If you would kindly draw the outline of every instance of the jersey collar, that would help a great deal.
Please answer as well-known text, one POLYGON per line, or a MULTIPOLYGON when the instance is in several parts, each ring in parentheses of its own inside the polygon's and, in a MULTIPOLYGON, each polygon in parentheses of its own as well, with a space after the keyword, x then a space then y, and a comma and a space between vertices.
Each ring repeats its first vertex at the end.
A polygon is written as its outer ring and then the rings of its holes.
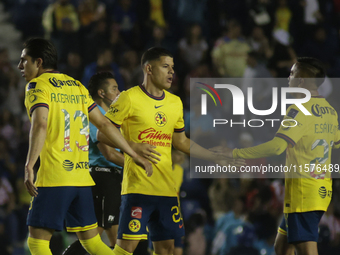
POLYGON ((155 96, 150 94, 150 92, 149 94, 143 85, 139 85, 139 86, 144 93, 151 98, 157 100, 162 100, 165 98, 165 94, 164 90, 162 96, 158 97, 155 96))
POLYGON ((61 73, 59 71, 55 70, 51 71, 47 71, 44 73, 61 73))

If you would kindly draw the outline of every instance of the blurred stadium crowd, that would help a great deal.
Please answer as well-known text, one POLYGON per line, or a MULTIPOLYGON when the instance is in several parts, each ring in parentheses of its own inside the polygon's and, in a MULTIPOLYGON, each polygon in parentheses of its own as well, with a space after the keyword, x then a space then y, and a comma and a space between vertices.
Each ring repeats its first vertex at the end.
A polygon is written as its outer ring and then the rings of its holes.
MULTIPOLYGON (((153 46, 162 46, 174 54, 176 72, 171 91, 183 99, 187 132, 190 136, 189 121, 195 118, 194 109, 189 113, 190 78, 224 77, 233 78, 287 78, 297 56, 309 56, 318 58, 325 63, 329 78, 337 78, 340 73, 340 0, 140 0, 1 0, 9 19, 22 34, 22 41, 32 36, 48 37, 57 47, 59 54, 59 70, 79 80, 86 86, 91 76, 99 71, 112 71, 121 91, 142 83, 143 75, 140 65, 141 52, 153 46)), ((282 217, 282 207, 284 191, 284 179, 190 179, 188 159, 184 155, 181 162, 184 169, 183 182, 180 195, 186 230, 185 254, 196 255, 204 254, 231 255, 246 249, 249 255, 255 254, 268 255, 275 254, 273 246, 277 228, 282 217)), ((23 172, 28 145, 29 122, 23 104, 25 83, 15 65, 10 61, 6 45, 1 45, 0 54, 0 254, 22 254, 27 232, 25 221, 31 198, 23 186, 23 172)), ((340 254, 340 205, 339 201, 340 181, 334 178, 333 202, 321 221, 319 247, 320 254, 340 254)), ((257 135, 246 129, 229 136, 227 143, 240 148, 263 142, 269 137, 273 137, 275 129, 264 135, 257 135)), ((320 92, 340 113, 340 104, 338 97, 340 90, 332 79, 320 88, 320 92)), ((255 160, 248 164, 259 164, 269 162, 273 164, 284 164, 285 155, 274 158, 255 160)), ((263 93, 269 89, 265 88, 257 97, 257 102, 266 102, 271 99, 271 93, 263 93)), ((333 152, 334 164, 340 163, 340 152, 333 152)))

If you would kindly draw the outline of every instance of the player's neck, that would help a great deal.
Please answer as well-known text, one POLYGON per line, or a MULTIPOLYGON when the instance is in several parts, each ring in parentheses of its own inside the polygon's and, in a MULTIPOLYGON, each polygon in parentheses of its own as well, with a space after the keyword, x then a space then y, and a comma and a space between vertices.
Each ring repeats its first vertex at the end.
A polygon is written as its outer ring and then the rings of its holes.
POLYGON ((163 89, 161 89, 157 87, 151 83, 150 82, 148 83, 143 83, 142 86, 144 86, 144 87, 148 93, 156 97, 160 97, 162 96, 164 92, 163 89))
POLYGON ((109 106, 107 106, 103 100, 96 100, 96 102, 95 100, 96 104, 103 108, 104 111, 107 112, 109 108, 109 106))
POLYGON ((40 69, 37 76, 38 78, 41 74, 54 71, 54 69, 40 69))

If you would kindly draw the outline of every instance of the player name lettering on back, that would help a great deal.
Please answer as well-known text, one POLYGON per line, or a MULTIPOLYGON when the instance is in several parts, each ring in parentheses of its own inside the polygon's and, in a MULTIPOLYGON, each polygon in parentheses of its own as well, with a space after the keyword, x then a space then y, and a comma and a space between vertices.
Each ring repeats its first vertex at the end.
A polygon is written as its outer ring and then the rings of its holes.
POLYGON ((74 95, 59 93, 51 93, 51 102, 67 103, 76 104, 87 104, 87 100, 86 102, 87 96, 85 95, 74 95))
POLYGON ((332 124, 326 123, 322 123, 320 124, 315 124, 315 127, 314 132, 317 133, 328 133, 335 134, 338 128, 338 126, 332 124))
POLYGON ((79 86, 79 84, 74 80, 60 80, 54 77, 52 78, 50 78, 49 81, 54 87, 62 88, 64 86, 79 86))

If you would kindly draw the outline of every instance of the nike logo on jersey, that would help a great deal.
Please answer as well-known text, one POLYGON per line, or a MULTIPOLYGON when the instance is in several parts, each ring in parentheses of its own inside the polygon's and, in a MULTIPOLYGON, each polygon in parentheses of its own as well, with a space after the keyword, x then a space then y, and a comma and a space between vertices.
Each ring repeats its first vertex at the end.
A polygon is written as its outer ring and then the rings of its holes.
POLYGON ((155 104, 155 109, 162 107, 164 105, 156 106, 155 104))

